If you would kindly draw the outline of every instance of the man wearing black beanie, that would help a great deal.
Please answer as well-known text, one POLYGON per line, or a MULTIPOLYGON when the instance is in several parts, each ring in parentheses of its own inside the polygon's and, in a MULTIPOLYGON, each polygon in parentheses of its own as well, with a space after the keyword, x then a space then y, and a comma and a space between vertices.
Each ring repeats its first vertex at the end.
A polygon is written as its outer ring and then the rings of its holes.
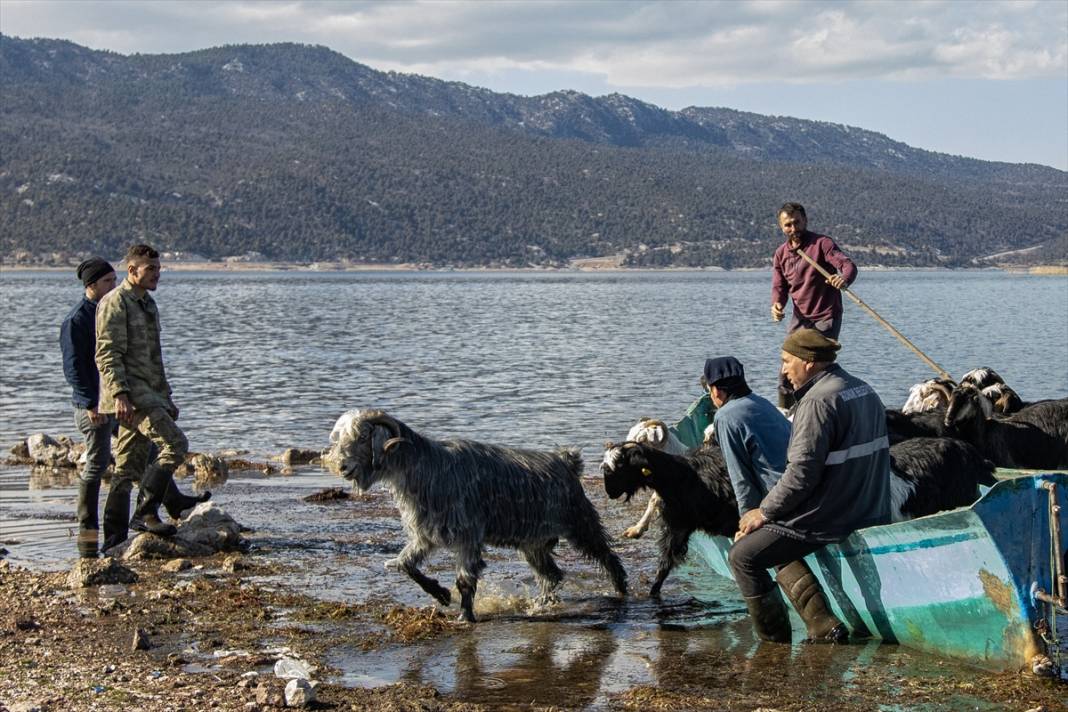
POLYGON ((115 418, 98 412, 99 398, 99 376, 95 362, 95 319, 98 301, 116 286, 116 275, 112 266, 103 258, 91 257, 78 265, 76 273, 84 288, 83 297, 63 321, 60 332, 60 340, 65 378, 71 387, 76 426, 86 440, 86 463, 80 475, 77 505, 77 518, 79 526, 78 545, 79 554, 84 557, 96 557, 98 548, 98 498, 102 476, 110 461, 110 439, 116 427, 115 418))

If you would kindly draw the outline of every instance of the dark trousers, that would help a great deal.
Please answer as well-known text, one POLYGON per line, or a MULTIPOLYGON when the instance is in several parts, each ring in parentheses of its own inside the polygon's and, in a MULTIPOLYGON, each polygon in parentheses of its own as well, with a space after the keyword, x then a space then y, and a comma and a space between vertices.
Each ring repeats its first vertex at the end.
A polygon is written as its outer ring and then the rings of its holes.
POLYGON ((728 557, 728 561, 742 595, 746 597, 754 597, 761 596, 773 590, 776 585, 768 573, 769 568, 778 569, 823 547, 825 543, 800 540, 776 533, 765 526, 744 536, 733 544, 728 557))
MULTIPOLYGON (((788 334, 802 328, 813 328, 829 338, 838 340, 842 325, 842 315, 814 321, 801 316, 795 310, 788 325, 788 334)), ((779 407, 788 409, 792 408, 795 402, 794 397, 794 388, 787 378, 780 371, 778 391, 779 407)))
POLYGON ((86 463, 80 475, 79 495, 77 505, 77 518, 80 529, 98 529, 98 496, 102 476, 110 464, 111 452, 111 438, 117 427, 117 422, 114 417, 109 415, 102 424, 95 425, 90 421, 87 409, 75 408, 75 424, 84 438, 86 447, 86 463))

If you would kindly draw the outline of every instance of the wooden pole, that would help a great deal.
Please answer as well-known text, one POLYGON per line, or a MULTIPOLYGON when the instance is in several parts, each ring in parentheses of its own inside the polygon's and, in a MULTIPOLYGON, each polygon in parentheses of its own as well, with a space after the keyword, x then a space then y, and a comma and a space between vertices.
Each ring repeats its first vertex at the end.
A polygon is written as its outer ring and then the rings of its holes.
MULTIPOLYGON (((916 354, 930 367, 944 379, 953 380, 951 375, 947 371, 925 354, 906 337, 857 296, 847 287, 843 286, 839 289, 849 297, 906 346, 916 354)), ((793 250, 828 280, 833 276, 822 267, 799 247, 793 250)))

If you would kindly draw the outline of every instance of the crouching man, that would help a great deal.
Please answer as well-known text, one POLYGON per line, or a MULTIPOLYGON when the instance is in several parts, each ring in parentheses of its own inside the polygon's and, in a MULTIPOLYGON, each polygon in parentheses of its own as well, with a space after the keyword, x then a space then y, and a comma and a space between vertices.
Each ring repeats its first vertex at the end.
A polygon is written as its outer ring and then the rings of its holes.
POLYGON ((168 537, 176 532, 175 527, 160 520, 157 511, 165 502, 174 517, 174 510, 208 498, 210 492, 195 498, 179 494, 173 483, 173 473, 183 462, 188 450, 187 438, 175 422, 178 415, 164 371, 160 341, 159 315, 156 304, 149 293, 157 288, 161 269, 158 251, 146 245, 134 245, 126 254, 126 277, 122 283, 100 300, 96 317, 96 362, 102 382, 99 412, 114 414, 120 425, 114 451, 115 471, 105 508, 105 528, 117 532, 116 540, 124 540, 129 509, 129 497, 132 483, 140 479, 140 497, 129 527, 168 537), (154 445, 159 454, 150 465, 154 445), (108 522, 110 516, 122 521, 108 522))
POLYGON ((856 529, 890 522, 889 484, 890 464, 884 405, 871 387, 834 363, 840 344, 813 329, 802 328, 790 334, 781 348, 782 372, 794 387, 797 398, 784 473, 757 507, 742 515, 737 538, 728 559, 760 639, 788 643, 792 636, 785 603, 766 569, 777 568, 777 581, 805 623, 810 641, 840 642, 849 635, 844 625, 831 613, 819 583, 802 558, 827 544, 842 540, 856 529))

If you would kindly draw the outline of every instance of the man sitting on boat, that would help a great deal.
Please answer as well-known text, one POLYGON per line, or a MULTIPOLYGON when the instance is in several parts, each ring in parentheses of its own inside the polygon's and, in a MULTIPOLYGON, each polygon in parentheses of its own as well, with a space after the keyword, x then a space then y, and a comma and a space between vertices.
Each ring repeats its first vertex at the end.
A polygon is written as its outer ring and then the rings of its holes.
POLYGON ((729 563, 751 614, 757 634, 764 640, 789 643, 791 630, 785 604, 766 569, 776 567, 778 582, 805 623, 810 641, 841 642, 848 636, 845 626, 831 613, 818 581, 802 558, 829 543, 842 540, 856 529, 890 523, 889 477, 890 461, 884 406, 872 387, 834 363, 840 344, 811 328, 792 332, 782 345, 782 372, 792 383, 797 397, 784 474, 758 505, 741 516, 739 533, 729 555, 729 563))
POLYGON ((717 440, 722 450, 736 499, 740 516, 758 507, 770 489, 778 482, 786 466, 787 445, 790 437, 790 423, 772 403, 751 391, 745 380, 743 365, 733 356, 709 358, 704 365, 703 381, 716 408, 713 424, 717 440))

